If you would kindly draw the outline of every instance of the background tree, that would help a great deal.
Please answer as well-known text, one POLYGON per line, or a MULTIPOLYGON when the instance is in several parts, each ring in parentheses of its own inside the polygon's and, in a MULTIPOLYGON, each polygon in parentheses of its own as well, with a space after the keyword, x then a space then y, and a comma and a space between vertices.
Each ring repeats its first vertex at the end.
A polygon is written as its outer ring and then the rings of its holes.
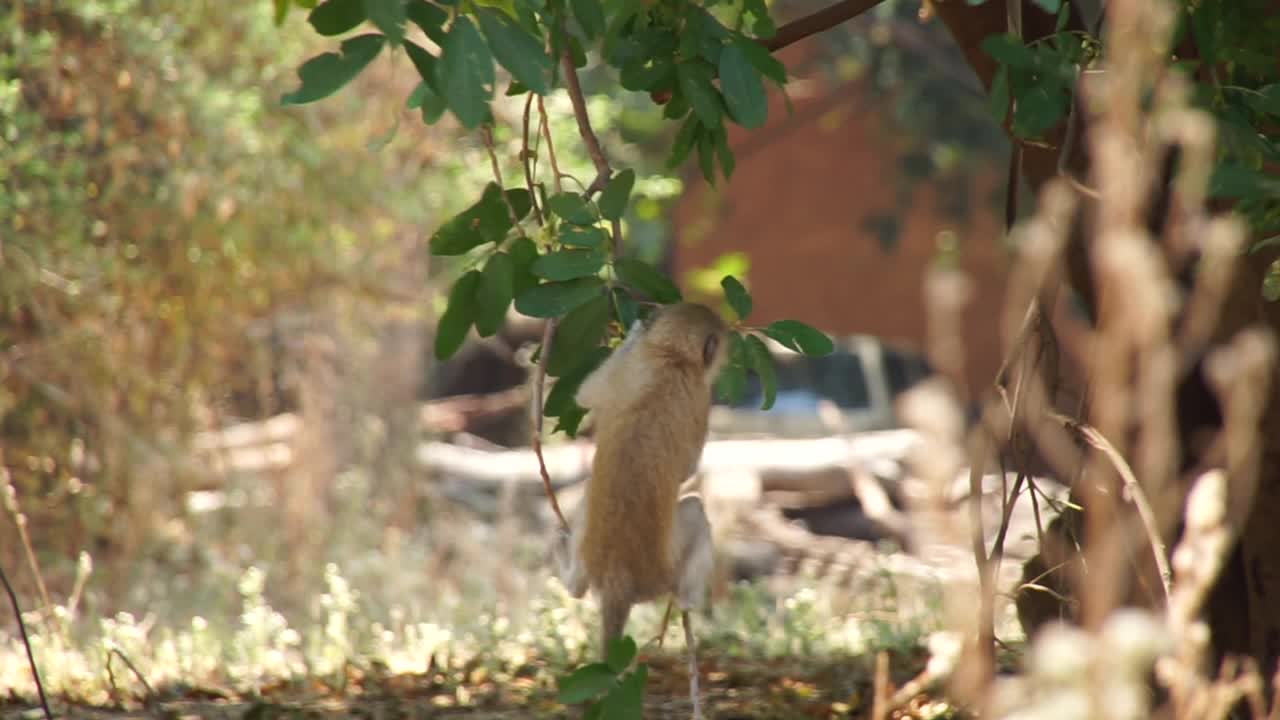
MULTIPOLYGON (((1174 311, 1170 326, 1194 335, 1173 374, 1176 446, 1167 474, 1141 478, 1159 498, 1163 526, 1155 529, 1158 549, 1173 537, 1192 473, 1216 465, 1242 477, 1257 469, 1257 497, 1210 609, 1217 651, 1250 654, 1270 673, 1280 649, 1280 613, 1267 599, 1280 572, 1272 518, 1280 491, 1280 388, 1263 375, 1255 387, 1262 400, 1252 427, 1264 441, 1241 454, 1199 439, 1222 429, 1229 414, 1205 370, 1206 349, 1254 326, 1280 330, 1277 306, 1280 215, 1275 124, 1280 112, 1276 41, 1280 7, 1267 1, 1158 4, 1116 1, 1105 8, 1056 0, 993 2, 926 2, 918 12, 944 22, 984 89, 1014 145, 1009 172, 1008 221, 1017 218, 1019 189, 1038 195, 1057 177, 1077 193, 1063 277, 1045 280, 1032 298, 1026 327, 1010 348, 1011 360, 1035 349, 1049 366, 1050 385, 1065 393, 1067 357, 1058 358, 1055 329, 1063 304, 1072 304, 1100 335, 1118 327, 1127 307, 1099 270, 1110 232, 1126 221, 1113 208, 1145 208, 1145 241, 1187 293, 1212 263, 1205 226, 1197 223, 1200 196, 1183 177, 1198 170, 1210 172, 1208 196, 1212 210, 1232 209, 1247 220, 1252 241, 1231 256, 1221 310, 1206 321, 1174 311), (1193 167, 1188 141, 1149 119, 1107 106, 1123 90, 1157 104, 1171 92, 1215 118, 1221 140, 1205 168, 1193 167), (1127 146, 1161 162, 1132 165, 1128 191, 1095 165, 1127 146), (1105 83, 1113 60, 1151 70, 1120 90, 1105 83), (1153 38, 1152 45, 1111 57, 1113 32, 1153 38), (1140 192, 1137 202, 1115 204, 1118 194, 1140 192)), ((430 241, 434 255, 462 256, 463 268, 437 330, 436 355, 449 356, 470 328, 491 334, 508 307, 548 321, 539 368, 559 379, 543 410, 571 434, 582 417, 566 391, 609 352, 609 345, 643 309, 636 299, 669 302, 679 294, 664 276, 628 256, 622 224, 635 174, 615 167, 595 135, 578 74, 594 52, 625 89, 649 95, 675 127, 668 163, 694 160, 708 183, 732 175, 736 161, 725 140, 727 123, 758 129, 766 119, 765 87, 786 84, 786 71, 770 52, 868 11, 876 0, 845 0, 780 26, 764 2, 518 0, 497 4, 414 0, 328 0, 311 8, 307 20, 323 36, 359 33, 300 67, 301 86, 282 100, 302 104, 329 96, 383 52, 403 53, 422 79, 406 101, 433 124, 447 113, 488 140, 499 108, 524 97, 520 126, 525 141, 517 159, 493 156, 493 183, 468 211, 439 227, 430 241), (559 172, 552 145, 542 145, 542 97, 558 87, 567 90, 594 175, 578 178, 559 172), (495 64, 511 74, 500 83, 495 64), (538 171, 551 164, 549 181, 538 171)), ((1084 366, 1076 396, 1085 398, 1088 417, 1122 457, 1144 449, 1132 411, 1137 394, 1103 395, 1145 376, 1118 355, 1114 366, 1084 366)), ((1085 491, 1085 522, 1066 521, 1068 534, 1098 538, 1131 512, 1085 491)), ((742 343, 720 389, 731 394, 749 366, 767 382, 772 370, 753 344, 742 343)), ((785 323, 765 330, 785 344, 820 353, 824 348, 808 327, 785 323)), ((1089 459, 1089 483, 1120 488, 1117 470, 1089 459)), ((742 319, 750 312, 750 300, 731 277, 725 281, 726 297, 742 319)), ((1140 584, 1117 590, 1113 601, 1162 603, 1140 584)), ((1110 605, 1087 603, 1079 619, 1096 625, 1110 605)), ((1026 438, 1042 443, 1031 427, 1051 409, 1044 405, 1025 424, 1026 438)), ((1003 373, 995 386, 1017 394, 1020 383, 1003 373)), ((992 560, 980 543, 974 550, 983 574, 992 560)), ((1237 484, 1233 502, 1248 502, 1247 484, 1237 484)), ((951 121, 940 113, 929 132, 951 121)), ((282 18, 290 2, 276 0, 282 18)))

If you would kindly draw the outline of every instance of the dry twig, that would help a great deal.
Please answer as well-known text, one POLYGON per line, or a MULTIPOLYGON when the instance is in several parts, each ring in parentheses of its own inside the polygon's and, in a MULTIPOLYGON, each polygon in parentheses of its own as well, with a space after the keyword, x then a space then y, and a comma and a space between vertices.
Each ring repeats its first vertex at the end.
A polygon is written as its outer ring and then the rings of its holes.
POLYGON ((52 714, 44 690, 37 665, 23 618, 19 603, 5 572, 0 567, 0 580, 8 596, 18 625, 22 641, 28 657, 30 667, 42 709, 46 720, 52 720, 52 714))

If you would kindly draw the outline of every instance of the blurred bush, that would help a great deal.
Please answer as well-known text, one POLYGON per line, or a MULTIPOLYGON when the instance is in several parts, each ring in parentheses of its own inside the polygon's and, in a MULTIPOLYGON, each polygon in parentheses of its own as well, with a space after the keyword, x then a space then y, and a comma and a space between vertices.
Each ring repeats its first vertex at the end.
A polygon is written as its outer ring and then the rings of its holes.
MULTIPOLYGON (((449 209, 463 159, 451 156, 452 129, 399 131, 397 153, 369 152, 370 139, 398 127, 397 107, 369 100, 370 86, 410 82, 390 66, 324 109, 285 112, 277 102, 306 51, 304 25, 274 26, 269 3, 189 3, 182 0, 17 0, 0 10, 0 397, 0 485, 11 483, 30 522, 53 586, 70 581, 77 551, 88 549, 99 562, 130 558, 158 537, 154 531, 181 514, 182 494, 206 473, 180 454, 191 431, 236 416, 266 415, 285 406, 279 346, 296 340, 295 327, 359 319, 370 300, 395 303, 414 314, 427 267, 415 254, 418 226, 431 225, 430 216, 449 209), (404 182, 434 164, 433 187, 404 182)), ((21 566, 12 522, 0 522, 0 561, 13 570, 21 566)))

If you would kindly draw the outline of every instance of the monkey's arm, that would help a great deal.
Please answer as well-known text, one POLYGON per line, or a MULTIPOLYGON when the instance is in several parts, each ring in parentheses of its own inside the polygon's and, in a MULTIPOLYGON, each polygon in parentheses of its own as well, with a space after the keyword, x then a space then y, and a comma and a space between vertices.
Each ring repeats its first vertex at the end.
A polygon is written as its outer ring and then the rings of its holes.
POLYGON ((597 368, 581 384, 575 396, 575 402, 586 410, 598 410, 613 396, 617 382, 624 374, 639 371, 636 367, 626 368, 630 359, 644 334, 644 327, 638 319, 628 333, 625 341, 597 368))

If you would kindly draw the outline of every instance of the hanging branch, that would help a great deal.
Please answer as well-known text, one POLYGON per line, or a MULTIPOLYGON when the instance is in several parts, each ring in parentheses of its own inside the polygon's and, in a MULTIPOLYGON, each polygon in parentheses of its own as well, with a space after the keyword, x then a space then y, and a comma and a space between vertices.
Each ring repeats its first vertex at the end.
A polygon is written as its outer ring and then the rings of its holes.
MULTIPOLYGON (((520 219, 509 197, 506 193, 499 162, 497 156, 491 126, 483 126, 480 132, 490 160, 493 176, 499 188, 513 226, 523 238, 524 234, 520 224, 520 219)), ((532 202, 532 191, 531 193, 531 204, 532 202)))
POLYGON ((566 47, 561 57, 561 63, 565 78, 566 89, 571 100, 580 135, 597 172, 597 176, 588 187, 585 194, 588 198, 605 187, 611 177, 612 171, 590 122, 583 93, 570 51, 566 47))
POLYGON ((52 720, 52 714, 45 693, 20 607, 15 593, 4 571, 0 567, 0 580, 8 596, 17 621, 22 641, 28 657, 30 667, 42 709, 46 720, 52 720))
POLYGON ((845 0, 812 14, 787 23, 778 29, 773 37, 761 40, 760 44, 773 53, 812 35, 818 34, 849 20, 880 4, 881 0, 845 0))
POLYGON ((541 103, 541 97, 530 91, 527 97, 523 112, 522 137, 522 144, 520 156, 522 167, 534 217, 539 227, 545 223, 535 190, 534 177, 536 170, 536 164, 537 155, 536 151, 531 151, 529 146, 531 109, 535 96, 541 103))
MULTIPOLYGON (((606 186, 612 176, 612 169, 591 126, 585 100, 571 54, 567 49, 562 53, 561 62, 565 74, 566 88, 571 100, 581 137, 597 171, 597 176, 584 192, 588 199, 606 186)), ((622 243, 620 219, 613 219, 611 223, 611 248, 615 258, 618 254, 622 243)))

